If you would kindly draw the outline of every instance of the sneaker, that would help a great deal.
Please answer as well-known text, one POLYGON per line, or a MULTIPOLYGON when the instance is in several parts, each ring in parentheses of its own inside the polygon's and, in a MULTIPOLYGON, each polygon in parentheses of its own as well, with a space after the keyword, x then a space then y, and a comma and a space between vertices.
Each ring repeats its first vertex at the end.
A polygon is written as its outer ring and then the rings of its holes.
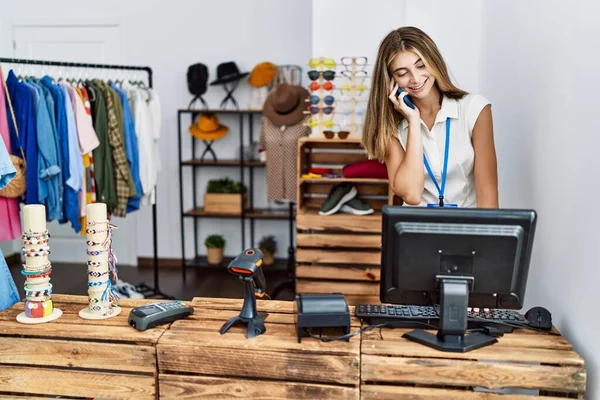
POLYGON ((137 291, 134 285, 119 279, 117 283, 113 285, 113 288, 123 297, 135 299, 141 299, 145 298, 143 294, 138 292, 137 291))
POLYGON ((356 188, 352 185, 348 183, 344 182, 339 184, 332 187, 327 198, 321 207, 318 215, 331 215, 339 211, 342 206, 347 202, 351 200, 356 197, 358 193, 356 188))
POLYGON ((341 210, 342 212, 349 213, 356 215, 368 215, 374 213, 374 210, 367 204, 360 200, 358 196, 353 198, 353 199, 342 205, 341 210))

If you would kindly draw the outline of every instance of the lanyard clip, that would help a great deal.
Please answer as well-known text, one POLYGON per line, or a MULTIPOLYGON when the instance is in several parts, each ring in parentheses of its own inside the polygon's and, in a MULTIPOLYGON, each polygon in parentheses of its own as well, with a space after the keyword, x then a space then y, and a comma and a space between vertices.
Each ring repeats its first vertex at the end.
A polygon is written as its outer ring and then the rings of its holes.
POLYGON ((439 196, 439 207, 444 207, 444 200, 443 202, 444 196, 439 196))

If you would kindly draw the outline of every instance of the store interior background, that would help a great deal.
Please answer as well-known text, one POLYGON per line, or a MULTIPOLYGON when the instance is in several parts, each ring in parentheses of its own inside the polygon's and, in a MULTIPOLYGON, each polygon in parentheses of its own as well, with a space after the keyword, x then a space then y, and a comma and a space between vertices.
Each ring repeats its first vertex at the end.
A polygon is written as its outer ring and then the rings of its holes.
MULTIPOLYGON (((13 39, 27 28, 69 32, 73 42, 85 37, 87 29, 107 28, 119 38, 119 51, 99 52, 96 60, 80 59, 76 53, 69 61, 148 65, 154 70, 154 85, 160 96, 163 111, 161 149, 163 168, 159 176, 158 197, 159 258, 180 258, 180 243, 177 128, 177 109, 185 108, 191 98, 186 85, 185 75, 188 65, 203 61, 210 69, 209 82, 216 78, 216 64, 233 59, 245 72, 261 61, 306 66, 310 56, 365 56, 374 61, 379 42, 389 30, 405 25, 416 25, 435 39, 459 87, 486 96, 492 104, 499 169, 500 206, 536 209, 539 217, 524 309, 540 304, 551 310, 556 325, 586 360, 590 398, 600 398, 599 376, 600 346, 596 338, 600 323, 592 309, 600 276, 600 212, 596 202, 600 194, 597 184, 599 134, 592 129, 597 107, 600 31, 600 3, 581 0, 482 1, 474 0, 311 0, 240 0, 167 2, 156 0, 82 2, 73 0, 39 1, 0 1, 0 6, 0 55, 9 56, 25 55, 30 49, 13 50, 13 39)), ((135 264, 135 257, 151 257, 151 208, 146 208, 122 222, 135 245, 120 261, 125 264, 135 264)), ((235 255, 240 249, 240 223, 203 220, 200 238, 216 230, 231 236, 225 255, 235 255)), ((282 254, 287 247, 287 224, 267 221, 257 223, 257 240, 263 234, 277 234, 282 254)), ((222 119, 235 132, 214 147, 224 156, 237 152, 236 119, 222 119)), ((215 109, 224 95, 222 87, 210 87, 205 99, 215 109)), ((265 201, 264 171, 256 171, 256 200, 259 204, 265 201)), ((238 180, 238 170, 210 171, 198 182, 202 191, 208 179, 226 174, 238 180)), ((248 84, 241 84, 235 94, 242 107, 248 102, 248 84)), ((18 249, 17 243, 1 243, 5 255, 18 249)), ((187 135, 185 119, 183 134, 187 135)))

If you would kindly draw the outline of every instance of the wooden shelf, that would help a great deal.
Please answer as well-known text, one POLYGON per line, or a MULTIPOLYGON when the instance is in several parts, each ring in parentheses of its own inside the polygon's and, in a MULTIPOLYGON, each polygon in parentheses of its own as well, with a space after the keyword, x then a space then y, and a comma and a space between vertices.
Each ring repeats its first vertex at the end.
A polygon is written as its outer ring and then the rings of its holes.
POLYGON ((299 178, 300 183, 339 183, 343 182, 362 183, 389 184, 389 179, 365 178, 299 178))
POLYGON ((233 114, 247 114, 262 113, 262 110, 246 109, 235 110, 227 109, 179 109, 178 112, 181 113, 210 113, 233 114))
POLYGON ((332 143, 341 144, 345 143, 360 144, 361 142, 361 138, 356 136, 349 136, 345 139, 340 139, 336 137, 331 139, 328 139, 324 137, 314 136, 306 136, 308 137, 303 137, 298 140, 299 143, 332 143))
POLYGON ((370 215, 358 216, 351 214, 342 213, 340 212, 332 215, 326 216, 319 215, 317 209, 307 209, 297 210, 296 221, 297 230, 325 231, 332 230, 338 232, 342 231, 366 233, 381 233, 382 216, 381 212, 376 212, 370 215))
MULTIPOLYGON (((236 159, 220 160, 215 161, 211 160, 197 160, 192 159, 181 162, 181 164, 185 166, 230 166, 232 167, 241 165, 241 161, 236 159)), ((249 160, 244 162, 244 166, 253 167, 264 167, 266 164, 258 160, 249 160)))
MULTIPOLYGON (((194 268, 214 268, 218 269, 220 268, 225 269, 228 265, 234 258, 225 256, 222 263, 217 265, 209 264, 206 256, 198 256, 191 259, 186 259, 184 263, 185 267, 194 268)), ((265 271, 272 270, 286 270, 287 266, 287 259, 283 259, 277 258, 274 264, 269 266, 265 266, 265 271)))
MULTIPOLYGON (((280 210, 264 209, 245 209, 245 218, 250 219, 279 220, 285 220, 289 218, 289 211, 285 209, 280 210)), ((205 218, 241 218, 240 214, 209 213, 202 208, 190 209, 184 213, 184 217, 205 218)))

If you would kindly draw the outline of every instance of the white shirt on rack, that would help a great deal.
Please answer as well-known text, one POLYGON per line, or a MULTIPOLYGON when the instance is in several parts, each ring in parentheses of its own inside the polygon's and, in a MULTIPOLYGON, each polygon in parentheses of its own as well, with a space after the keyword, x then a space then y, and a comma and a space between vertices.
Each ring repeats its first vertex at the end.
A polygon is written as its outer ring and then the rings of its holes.
POLYGON ((155 200, 155 192, 158 156, 157 151, 154 150, 154 137, 156 134, 153 127, 153 117, 148 102, 149 94, 147 90, 138 88, 124 82, 123 88, 126 92, 131 106, 137 136, 139 153, 139 169, 140 177, 143 193, 141 200, 142 205, 154 204, 155 200))
MULTIPOLYGON (((433 173, 440 187, 442 183, 442 173, 444 160, 446 140, 446 120, 450 117, 450 141, 446 183, 444 197, 444 202, 456 204, 460 207, 477 207, 477 203, 474 176, 474 149, 471 141, 473 128, 482 109, 490 102, 481 95, 469 94, 458 100, 451 99, 444 96, 441 108, 437 114, 431 132, 422 120, 421 127, 423 149, 433 173)), ((426 168, 424 168, 424 190, 420 206, 426 206, 431 203, 439 204, 439 193, 426 168)), ((402 147, 406 150, 408 130, 408 122, 403 120, 400 127, 398 137, 402 147)))

